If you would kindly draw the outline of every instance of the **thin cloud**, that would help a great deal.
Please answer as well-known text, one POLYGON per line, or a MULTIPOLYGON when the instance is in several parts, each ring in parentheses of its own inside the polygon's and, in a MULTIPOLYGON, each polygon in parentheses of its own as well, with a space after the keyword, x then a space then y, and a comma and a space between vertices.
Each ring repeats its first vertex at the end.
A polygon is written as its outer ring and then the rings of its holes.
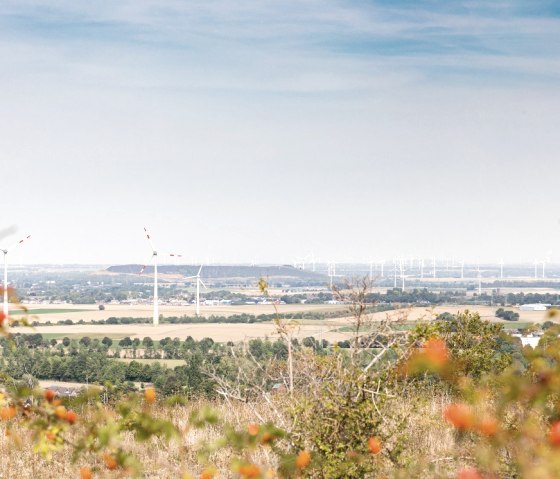
POLYGON ((505 255, 511 257, 558 244, 557 224, 550 230, 555 190, 541 183, 558 175, 558 83, 560 67, 558 18, 545 1, 527 10, 523 2, 343 1, 207 1, 125 0, 121 2, 35 1, 17 0, 0 3, 0 117, 2 158, 11 160, 3 198, 10 199, 8 224, 17 222, 39 238, 24 251, 37 261, 143 262, 145 252, 141 227, 147 222, 161 238, 174 237, 182 250, 226 261, 234 255, 245 260, 286 261, 319 241, 315 254, 340 259, 348 249, 364 257, 398 254, 415 249, 431 254, 451 249, 465 256, 505 255), (512 226, 524 220, 524 232, 512 234, 512 226), (445 223, 434 236, 434 225, 444 217, 445 223))

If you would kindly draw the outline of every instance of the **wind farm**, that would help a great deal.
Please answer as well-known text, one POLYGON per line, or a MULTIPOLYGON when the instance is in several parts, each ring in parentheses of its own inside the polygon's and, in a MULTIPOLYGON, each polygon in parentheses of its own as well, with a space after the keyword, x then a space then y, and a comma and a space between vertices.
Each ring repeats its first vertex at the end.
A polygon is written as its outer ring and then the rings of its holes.
MULTIPOLYGON (((147 321, 156 337, 174 335, 184 337, 195 334, 193 328, 215 338, 222 338, 223 322, 236 321, 225 328, 232 337, 258 337, 271 334, 272 314, 300 317, 301 323, 300 334, 333 338, 348 313, 343 293, 361 280, 367 280, 369 289, 375 297, 374 303, 383 304, 390 301, 391 309, 406 308, 412 320, 425 320, 436 317, 428 309, 454 311, 465 309, 478 312, 493 321, 504 322, 488 313, 497 305, 518 301, 512 305, 517 309, 534 296, 541 302, 558 296, 560 289, 560 266, 547 259, 507 263, 501 258, 493 262, 468 261, 461 255, 450 257, 403 255, 392 258, 348 262, 336 261, 321 262, 313 252, 296 258, 291 264, 181 264, 184 255, 176 253, 159 254, 149 230, 144 226, 145 238, 150 248, 150 257, 144 265, 131 264, 87 267, 54 267, 13 264, 13 288, 34 318, 34 327, 44 334, 128 334, 135 337, 146 333, 147 321), (266 278, 270 286, 270 295, 265 297, 255 286, 260 278, 266 278), (66 277, 72 277, 72 296, 68 296, 68 286, 57 286, 67 282, 66 277), (58 280, 45 281, 45 277, 54 275, 58 280), (118 323, 127 319, 129 325, 118 323), (237 317, 244 317, 245 325, 237 317)), ((8 253, 31 237, 27 236, 2 251, 4 255, 4 315, 9 315, 8 253)), ((520 312, 522 322, 543 322, 545 315, 527 310, 520 312)), ((189 245, 178 245, 186 252, 189 245)))

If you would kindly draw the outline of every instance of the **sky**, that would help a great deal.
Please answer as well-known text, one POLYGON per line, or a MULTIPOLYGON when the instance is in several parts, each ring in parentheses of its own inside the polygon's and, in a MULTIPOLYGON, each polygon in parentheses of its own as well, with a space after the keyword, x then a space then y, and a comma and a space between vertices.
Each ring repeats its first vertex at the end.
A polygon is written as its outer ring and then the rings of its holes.
POLYGON ((30 233, 32 238, 9 253, 15 263, 72 263, 109 264, 144 263, 152 253, 142 228, 148 227, 159 253, 181 253, 185 262, 220 262, 289 263, 312 252, 321 261, 365 261, 405 256, 453 256, 473 261, 531 261, 536 258, 560 262, 560 88, 560 7, 557 1, 313 0, 200 0, 98 0, 1 0, 0 9, 0 230, 16 226, 17 232, 0 240, 1 248, 30 233))

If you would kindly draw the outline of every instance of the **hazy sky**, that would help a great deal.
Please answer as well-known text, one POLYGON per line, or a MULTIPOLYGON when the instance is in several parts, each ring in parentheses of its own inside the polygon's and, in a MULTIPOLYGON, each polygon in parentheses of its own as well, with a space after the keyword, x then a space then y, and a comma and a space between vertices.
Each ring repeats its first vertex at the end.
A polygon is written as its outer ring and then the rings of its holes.
POLYGON ((105 0, 1 0, 0 5, 0 229, 16 224, 19 236, 31 233, 33 238, 12 255, 16 263, 143 263, 151 254, 142 229, 147 224, 159 250, 181 252, 190 260, 288 262, 312 250, 323 260, 351 261, 414 255, 516 260, 548 256, 560 262, 560 8, 557 1, 521 0, 485 1, 383 0, 341 1, 243 0, 239 1, 105 0))

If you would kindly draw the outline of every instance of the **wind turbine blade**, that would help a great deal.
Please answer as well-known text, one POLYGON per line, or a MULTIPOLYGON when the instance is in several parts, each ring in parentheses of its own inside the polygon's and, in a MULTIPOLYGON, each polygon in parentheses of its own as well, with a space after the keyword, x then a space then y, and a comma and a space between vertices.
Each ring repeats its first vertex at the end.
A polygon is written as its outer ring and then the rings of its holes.
POLYGON ((204 286, 205 289, 208 289, 204 282, 200 279, 199 278, 200 283, 204 286))
POLYGON ((194 279, 198 277, 196 276, 189 276, 187 277, 183 278, 185 279, 194 279))
POLYGON ((144 229, 147 239, 148 240, 151 247, 152 251, 155 251, 155 249, 151 239, 151 237, 146 227, 144 227, 144 229))
POLYGON ((203 266, 201 265, 197 274, 197 276, 200 276, 201 271, 203 266))
POLYGON ((20 245, 31 237, 31 235, 29 235, 21 239, 15 243, 12 244, 8 250, 9 251, 15 247, 20 245))
POLYGON ((143 273, 149 264, 151 264, 154 257, 153 253, 152 255, 148 261, 142 268, 138 274, 140 275, 143 274, 143 273))

